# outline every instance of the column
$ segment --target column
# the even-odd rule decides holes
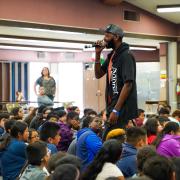
[[[169,86],[169,103],[172,108],[172,113],[176,108],[177,110],[177,97],[176,92],[177,76],[177,42],[169,42],[168,45],[168,74],[169,78],[168,76]]]

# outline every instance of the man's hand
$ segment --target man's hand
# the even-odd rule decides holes
[[[117,123],[118,117],[115,112],[111,112],[109,119],[110,124],[114,125],[115,124]]]
[[[101,40],[100,42],[100,40],[96,42],[97,47],[96,45],[95,48],[96,54],[98,54],[99,55],[105,47],[105,42]]]

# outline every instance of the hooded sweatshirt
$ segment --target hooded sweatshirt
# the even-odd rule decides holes
[[[172,135],[166,134],[161,141],[158,147],[157,148],[157,153],[166,157],[180,157],[180,135]]]
[[[117,163],[118,168],[121,170],[125,178],[131,177],[132,176],[137,173],[137,166],[136,162],[137,150],[134,146],[126,142],[126,143],[123,144],[123,148],[120,160]]]
[[[79,131],[78,130],[77,137],[76,150],[76,154],[82,161],[82,169],[84,169],[91,163],[95,156],[101,148],[102,146],[102,142],[101,140],[92,129],[88,128],[84,128]]]

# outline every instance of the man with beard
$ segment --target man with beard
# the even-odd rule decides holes
[[[121,41],[124,35],[123,30],[118,26],[113,24],[109,24],[104,31],[104,41],[97,41],[95,48],[96,53],[95,70],[95,75],[97,79],[98,79],[107,74],[106,79],[106,108],[108,120],[105,130],[103,138],[104,139],[109,131],[113,129],[120,128],[124,128],[128,121],[137,117],[137,101],[136,78],[136,65],[135,60],[129,49],[129,45]],[[108,55],[106,60],[101,66],[100,59],[101,53],[105,47],[113,49]]]

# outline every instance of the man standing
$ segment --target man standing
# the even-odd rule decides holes
[[[109,24],[104,31],[105,35],[104,38],[104,42],[98,40],[95,47],[96,54],[95,69],[95,75],[97,79],[98,79],[107,74],[106,81],[106,107],[107,115],[109,119],[109,123],[105,130],[104,138],[110,130],[117,128],[124,128],[128,121],[128,120],[133,119],[137,117],[137,101],[136,78],[136,65],[135,60],[133,56],[129,50],[129,45],[122,42],[122,39],[124,34],[122,29],[116,25],[112,24]],[[102,51],[105,47],[108,48],[112,48],[112,51],[108,55],[106,61],[101,66],[100,61],[100,56]]]

